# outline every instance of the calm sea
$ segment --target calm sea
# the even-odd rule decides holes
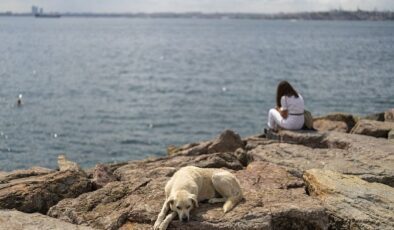
[[[63,153],[84,167],[90,167],[99,162],[117,162],[166,154],[166,146],[173,144],[177,145],[213,138],[225,129],[232,129],[244,136],[259,133],[266,123],[267,111],[274,106],[276,85],[282,79],[290,81],[306,100],[306,106],[315,115],[336,111],[342,111],[362,115],[383,111],[394,106],[394,22],[303,21],[223,20],[185,19],[99,19],[73,18],[45,19],[1,17],[0,22],[0,171],[25,168],[35,165],[55,168],[58,154]],[[23,107],[16,107],[16,101],[19,94],[23,95]]]

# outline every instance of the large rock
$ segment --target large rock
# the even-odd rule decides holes
[[[327,115],[314,118],[313,126],[316,130],[323,131],[332,131],[345,132],[349,132],[353,127],[356,123],[357,118],[350,114],[342,113],[332,113]]]
[[[170,229],[299,229],[326,229],[329,223],[326,211],[317,201],[306,194],[301,179],[290,175],[284,168],[265,162],[256,162],[249,165],[244,169],[234,172],[240,182],[246,199],[228,213],[224,215],[221,204],[214,205],[206,203],[201,203],[199,208],[192,212],[191,220],[188,224],[183,224],[176,220],[170,224]],[[98,229],[150,229],[156,219],[165,199],[164,188],[166,183],[179,166],[178,163],[183,162],[190,163],[197,162],[205,166],[210,165],[202,162],[210,158],[195,160],[201,156],[192,158],[188,156],[177,156],[170,158],[136,162],[119,168],[114,172],[122,180],[117,182],[111,182],[101,189],[96,191],[84,194],[74,199],[67,199],[63,200],[49,210],[48,215],[76,224],[85,224]],[[227,161],[238,161],[236,157],[228,157]],[[229,156],[223,153],[217,153],[215,157]]]
[[[92,228],[85,226],[81,226],[75,225],[53,218],[40,214],[36,213],[32,214],[23,213],[18,211],[6,210],[0,210],[0,230],[35,230],[39,229],[42,230],[54,230],[52,229],[61,230],[91,230]]]
[[[352,134],[358,134],[371,136],[376,137],[388,138],[388,133],[392,130],[394,129],[394,122],[384,122],[368,120],[360,120],[356,125],[351,131]]]
[[[370,120],[381,121],[385,121],[384,115],[386,114],[384,112],[380,112],[380,113],[369,114],[369,115],[362,117],[362,119]]]
[[[373,230],[378,229],[384,230],[385,229],[389,230],[394,229],[394,188],[378,183],[369,183],[355,176],[344,175],[333,171],[312,169],[305,172],[304,177],[309,194],[320,199],[324,205],[331,213],[333,222],[331,228],[334,229],[369,229]]]
[[[39,167],[32,167],[32,168],[24,170],[17,170],[10,172],[6,172],[0,173],[0,184],[8,183],[10,181],[16,179],[34,176],[45,175],[53,172],[55,171],[50,169]]]
[[[93,173],[92,174],[93,178],[92,181],[94,189],[98,189],[103,187],[107,184],[109,183],[117,180],[116,176],[114,176],[112,171],[111,170],[107,165],[101,164],[97,164],[94,169]]]
[[[392,130],[388,133],[388,139],[392,141],[394,141],[394,129]]]
[[[59,155],[58,158],[58,166],[60,171],[71,170],[81,171],[81,170],[80,166],[76,163],[67,159],[66,159],[65,155]]]
[[[313,124],[314,129],[318,130],[319,131],[332,131],[343,132],[345,133],[349,131],[349,129],[346,123],[342,121],[334,121],[323,119],[318,119],[320,120],[315,120]]]
[[[132,161],[128,164],[118,168],[114,171],[114,175],[122,181],[131,180],[136,177],[145,177],[154,178],[165,175],[170,177],[178,168],[190,165],[205,168],[226,168],[236,170],[240,170],[246,165],[247,161],[246,159],[247,155],[245,152],[235,152],[233,153],[222,153],[208,154],[197,156],[193,156],[177,155],[165,158],[150,159],[139,161]]]
[[[233,152],[240,148],[244,148],[244,143],[241,138],[238,134],[231,130],[226,130],[218,137],[212,141],[204,141],[206,142],[188,144],[177,148],[173,146],[168,147],[167,150],[169,155],[186,155],[193,156],[206,154],[215,153]]]
[[[237,150],[239,148],[243,148],[244,144],[242,140],[238,134],[231,130],[225,130],[217,139],[213,141],[212,145],[210,145],[208,149],[208,153],[216,153],[229,152],[233,152]]]
[[[387,110],[384,114],[384,121],[389,122],[394,122],[394,108]]]
[[[346,174],[357,175],[366,180],[372,182],[378,182],[394,186],[394,147],[393,143],[387,140],[365,136],[333,132],[326,133],[282,131],[278,135],[282,142],[263,145],[259,145],[248,152],[248,159],[267,161],[283,166],[294,175],[301,177],[304,171],[313,168],[327,169],[337,171]]]
[[[0,208],[7,209],[16,209],[20,211],[31,213],[32,212],[40,212],[45,214],[49,208],[64,198],[76,197],[81,194],[86,192],[91,191],[91,184],[84,172],[68,170],[66,171],[60,171],[42,175],[14,179],[8,180],[4,183],[0,183]]]

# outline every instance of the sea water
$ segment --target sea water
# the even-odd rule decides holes
[[[287,80],[303,95],[307,108],[315,115],[338,111],[363,115],[383,111],[394,106],[394,22],[320,21],[184,19],[72,18],[48,19],[0,17],[0,171],[26,168],[36,165],[55,168],[57,156],[62,153],[85,167],[91,167],[100,162],[117,162],[154,156],[165,156],[167,145],[177,145],[211,139],[226,129],[232,129],[244,136],[260,133],[266,124],[268,110],[275,105],[276,86],[280,80]],[[22,94],[22,106],[15,105],[20,94]]]

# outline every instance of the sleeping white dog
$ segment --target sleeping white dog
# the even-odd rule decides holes
[[[165,191],[166,199],[162,209],[154,225],[154,230],[166,230],[169,224],[177,215],[182,222],[187,222],[190,217],[190,212],[193,208],[198,207],[198,201],[208,200],[209,203],[213,203],[224,202],[223,210],[225,214],[232,209],[235,205],[241,201],[243,197],[239,182],[235,176],[229,172],[218,169],[200,168],[192,166],[186,166],[177,171],[167,183],[165,187]]]

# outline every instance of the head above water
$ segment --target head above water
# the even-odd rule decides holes
[[[192,194],[185,190],[180,190],[175,193],[174,196],[169,198],[168,203],[169,201],[169,206],[172,211],[177,212],[179,218],[182,222],[186,222],[189,221],[190,216],[190,212],[194,207],[198,207],[198,201],[196,195]]]
[[[296,90],[292,87],[290,83],[286,81],[281,81],[278,86],[277,89],[276,99],[276,103],[278,107],[282,107],[281,102],[281,97],[284,96],[289,96],[287,97],[293,96],[298,98],[299,96]]]
[[[18,95],[17,104],[18,106],[22,105],[22,94],[20,94]]]

